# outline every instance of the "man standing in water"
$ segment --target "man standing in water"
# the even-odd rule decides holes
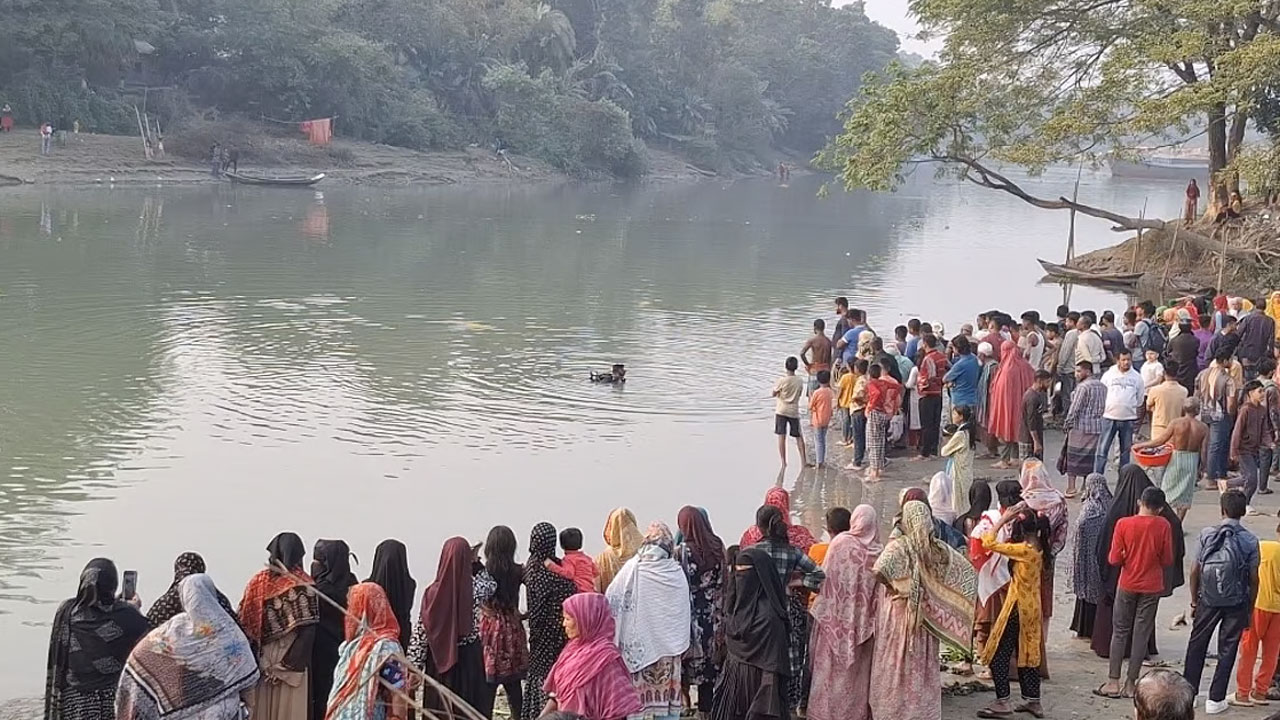
[[[804,390],[804,383],[796,374],[799,364],[796,356],[786,358],[785,365],[786,374],[776,382],[772,395],[776,400],[775,409],[775,433],[778,439],[778,449],[783,467],[787,464],[786,451],[786,438],[788,434],[795,439],[801,463],[807,465],[806,450],[800,426],[799,411],[799,402]]]
[[[1208,426],[1199,420],[1201,405],[1198,399],[1192,397],[1184,400],[1182,416],[1172,421],[1160,432],[1153,432],[1152,440],[1134,445],[1134,451],[1171,444],[1173,448],[1173,456],[1163,470],[1160,487],[1165,493],[1167,502],[1181,520],[1185,517],[1193,499],[1199,474],[1200,460],[1200,451],[1208,434]]]
[[[817,378],[818,373],[825,370],[830,372],[832,355],[832,342],[825,334],[825,322],[820,318],[813,321],[813,336],[803,345],[799,356],[810,376],[809,391],[811,395],[820,384]],[[812,360],[808,357],[812,351]]]

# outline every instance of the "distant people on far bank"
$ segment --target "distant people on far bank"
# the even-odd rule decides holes
[[[54,132],[52,124],[48,122],[43,122],[40,127],[41,143],[41,155],[47,155],[51,154],[53,135]]]
[[[1188,227],[1194,223],[1198,212],[1198,202],[1200,195],[1200,191],[1196,178],[1191,178],[1186,188],[1185,194],[1184,215],[1184,225]]]
[[[12,109],[8,103],[4,103],[0,108],[0,132],[11,132],[14,127],[14,120],[12,114]]]

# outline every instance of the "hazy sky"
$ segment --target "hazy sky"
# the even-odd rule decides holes
[[[908,13],[908,0],[865,0],[865,11],[871,19],[892,29],[898,33],[904,50],[921,54],[927,57],[935,53],[941,46],[941,42],[937,40],[924,43],[911,38],[919,29]],[[835,0],[835,5],[842,5],[851,0]]]

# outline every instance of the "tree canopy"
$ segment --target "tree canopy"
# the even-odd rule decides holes
[[[849,105],[844,130],[823,154],[823,160],[839,172],[846,187],[893,188],[915,164],[936,163],[959,178],[1012,194],[1044,208],[1073,208],[1114,221],[1120,228],[1159,227],[1162,221],[1129,218],[1060,198],[1035,198],[995,169],[1007,162],[1037,172],[1052,164],[1100,163],[1110,154],[1124,155],[1180,141],[1190,135],[1207,145],[1218,197],[1237,182],[1246,127],[1268,89],[1280,82],[1280,3],[1268,0],[913,0],[911,7],[927,32],[946,36],[939,59],[911,69],[896,65],[862,88]]]
[[[829,0],[115,0],[0,0],[0,100],[11,103],[20,123],[79,121],[86,130],[129,133],[141,85],[164,90],[148,93],[148,107],[173,123],[189,115],[219,113],[292,120],[338,115],[340,132],[368,140],[416,148],[453,147],[472,142],[490,145],[498,139],[513,150],[544,158],[570,171],[630,174],[644,169],[641,139],[682,148],[697,162],[714,169],[757,166],[776,147],[811,154],[841,129],[837,116],[865,73],[881,69],[897,56],[897,36],[866,18],[861,2],[834,8]]]

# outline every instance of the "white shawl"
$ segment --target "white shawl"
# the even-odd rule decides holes
[[[616,641],[629,672],[636,673],[664,658],[682,655],[690,646],[691,600],[687,578],[679,563],[672,559],[664,549],[655,545],[645,545],[638,554],[626,562],[606,591],[606,596],[616,622]]]

